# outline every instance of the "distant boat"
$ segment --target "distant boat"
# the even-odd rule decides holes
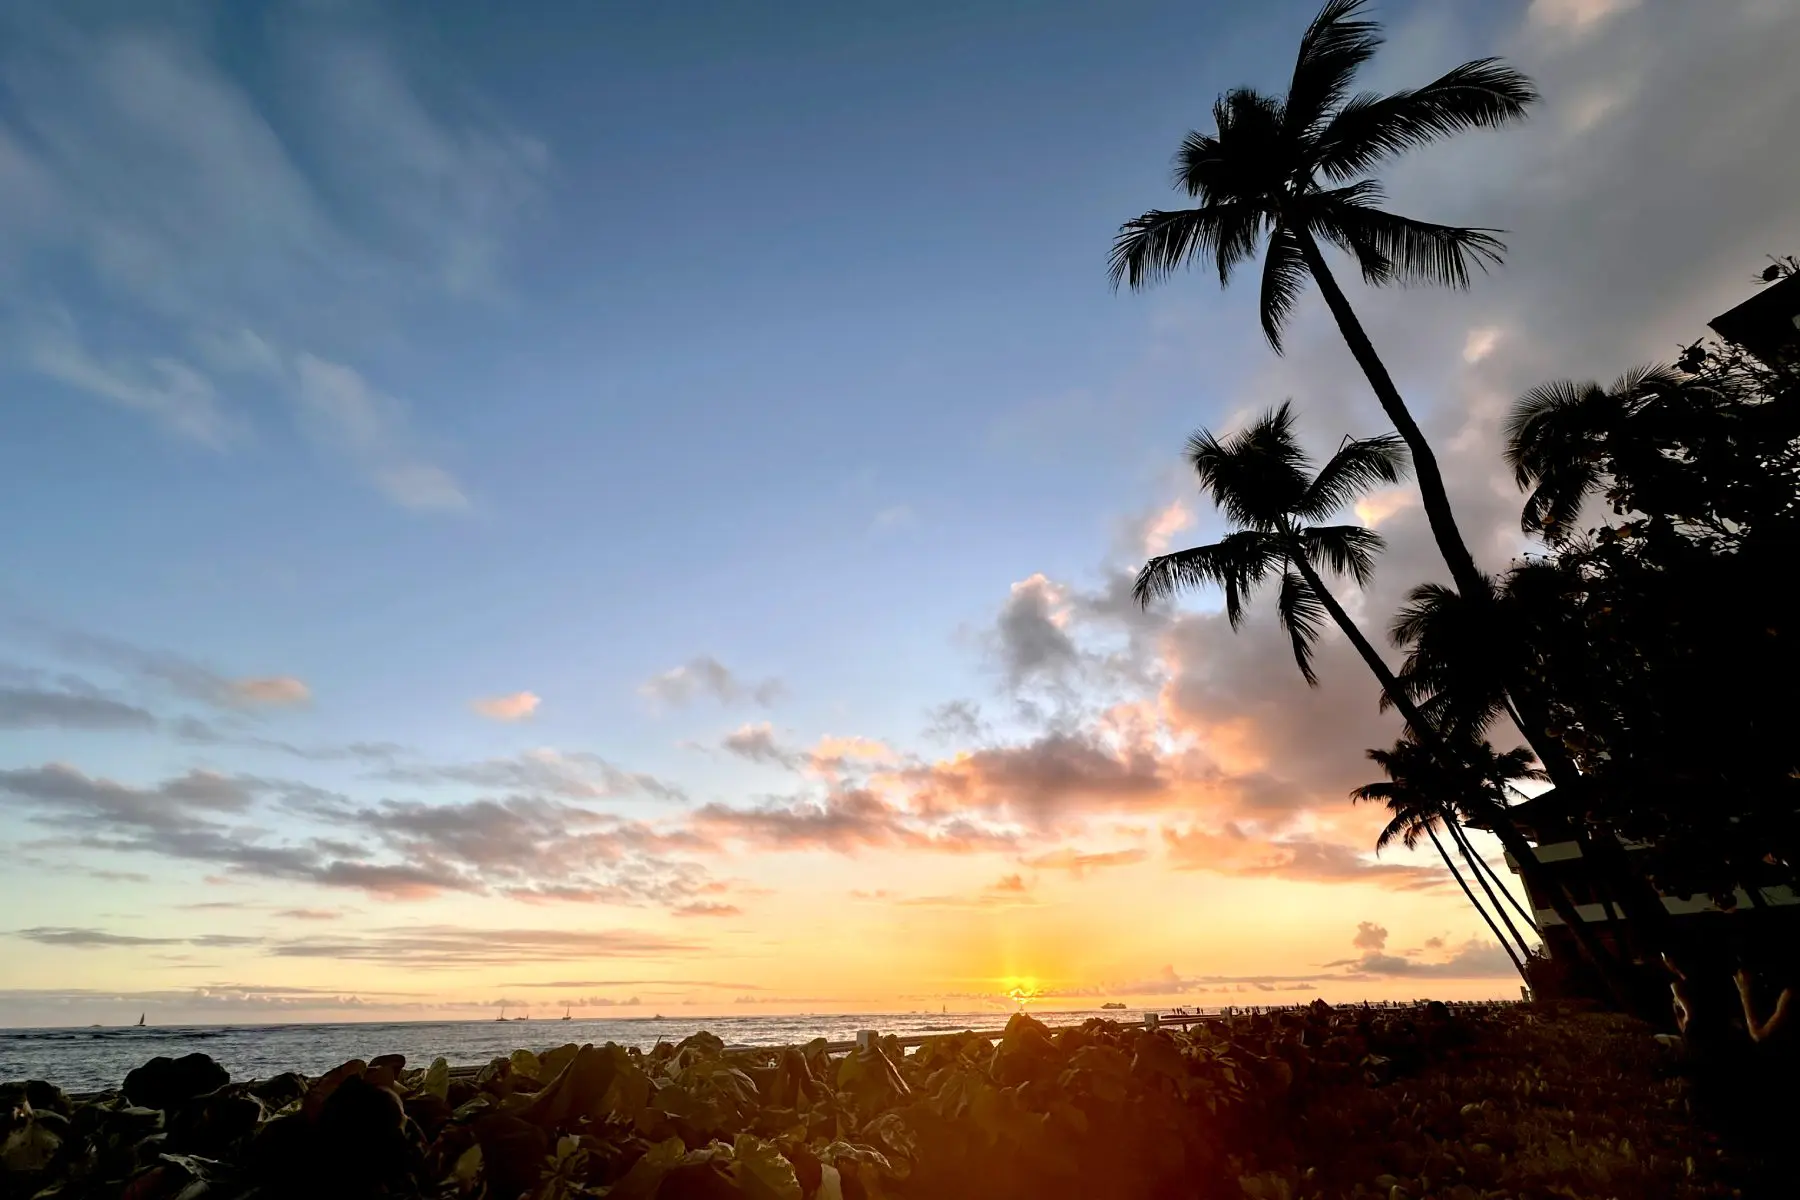
[[[566,1006],[565,1015],[560,1019],[566,1021],[571,1020],[570,1010],[573,1006]]]
[[[1104,1003],[1100,1006],[1102,1010],[1125,1010],[1128,1006],[1122,1002],[1113,1001]]]
[[[136,1023],[136,1027],[144,1027],[146,1024],[146,1014],[141,1013],[139,1021]]]
[[[506,1006],[503,1004],[500,1015],[496,1019],[497,1022],[505,1022],[507,1019],[505,1015],[506,1010]]]

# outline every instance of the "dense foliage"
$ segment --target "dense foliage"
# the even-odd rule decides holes
[[[1342,1196],[1479,1198],[1572,1195],[1687,1197],[1722,1195],[1715,1153],[1691,1142],[1679,1118],[1677,1085],[1659,1068],[1645,1030],[1619,1018],[1545,1015],[1519,1006],[1340,1008],[1313,1008],[1217,1019],[1188,1031],[1131,1028],[1099,1020],[1055,1031],[1021,1013],[1001,1038],[946,1034],[907,1054],[892,1039],[872,1049],[829,1055],[823,1042],[787,1049],[729,1050],[707,1033],[645,1053],[611,1044],[516,1052],[468,1077],[445,1067],[409,1068],[396,1056],[347,1063],[323,1076],[228,1084],[204,1056],[159,1061],[132,1073],[120,1095],[75,1104],[44,1083],[0,1089],[0,1197],[126,1197],[130,1200],[363,1195],[626,1200],[791,1200],[1220,1197],[1279,1200]]]
[[[1523,524],[1548,539],[1545,553],[1513,570],[1502,586],[1568,751],[1587,782],[1582,818],[1660,848],[1651,867],[1671,891],[1730,894],[1738,884],[1800,883],[1800,742],[1792,736],[1800,710],[1793,684],[1800,658],[1790,581],[1800,540],[1800,385],[1730,345],[1692,346],[1677,368],[1640,368],[1612,386],[1551,384],[1522,398],[1514,416],[1509,455],[1528,494]],[[1577,532],[1583,505],[1602,500],[1610,518]]]

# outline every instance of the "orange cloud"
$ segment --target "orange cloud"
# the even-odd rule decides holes
[[[516,722],[524,720],[534,715],[541,703],[540,697],[528,690],[510,694],[471,701],[470,707],[479,715],[501,722]]]
[[[1143,531],[1143,549],[1145,554],[1150,556],[1161,555],[1169,550],[1174,535],[1194,524],[1195,514],[1186,499],[1177,499],[1152,517]]]
[[[1025,865],[1036,868],[1063,870],[1078,878],[1092,870],[1137,864],[1147,860],[1148,852],[1140,848],[1095,852],[1083,852],[1067,847],[1019,860]]]
[[[231,697],[238,703],[248,705],[282,707],[306,704],[311,698],[310,687],[300,679],[288,676],[246,678],[232,681],[228,684]]]
[[[1169,865],[1178,870],[1202,870],[1237,876],[1263,876],[1306,882],[1371,882],[1399,890],[1419,890],[1438,886],[1446,877],[1439,868],[1371,861],[1352,845],[1306,837],[1267,840],[1248,835],[1236,825],[1228,824],[1220,834],[1198,829],[1164,828],[1163,835]]]

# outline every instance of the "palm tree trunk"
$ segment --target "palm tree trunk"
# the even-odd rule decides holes
[[[1476,566],[1457,525],[1436,457],[1326,262],[1315,238],[1304,222],[1283,217],[1296,237],[1304,258],[1351,353],[1364,372],[1387,416],[1408,447],[1419,484],[1422,503],[1436,542],[1459,593],[1488,614],[1490,628],[1500,630],[1489,584]],[[1507,690],[1523,718],[1520,731],[1559,788],[1573,800],[1586,793],[1582,779],[1562,745],[1549,735],[1548,713],[1536,697],[1519,664],[1507,669]],[[1665,948],[1667,927],[1660,900],[1646,882],[1627,880],[1627,913],[1650,933],[1660,948]],[[1605,853],[1596,868],[1618,872],[1624,861],[1623,854]]]
[[[1495,887],[1505,898],[1531,931],[1540,937],[1542,933],[1532,912],[1523,905],[1512,892],[1506,883],[1484,857],[1477,855],[1477,860],[1487,872]]]
[[[1481,903],[1439,838],[1428,822],[1425,827],[1427,833],[1450,873],[1491,930],[1496,940],[1503,948],[1524,982],[1529,986],[1531,982],[1522,961],[1485,907]]]
[[[1448,761],[1449,753],[1433,726],[1418,710],[1389,667],[1324,584],[1306,556],[1305,549],[1290,527],[1281,529],[1291,560],[1377,679],[1392,702],[1421,742]],[[1494,814],[1495,834],[1520,865],[1521,873],[1551,900],[1553,906],[1599,974],[1615,1002],[1625,1007],[1630,990],[1619,976],[1618,966],[1561,888],[1549,880],[1535,852],[1502,808]]]
[[[1409,448],[1422,499],[1435,540],[1459,591],[1467,598],[1486,594],[1486,584],[1460,534],[1435,455],[1329,268],[1311,232],[1303,222],[1288,221],[1288,226],[1296,235],[1307,264],[1351,352],[1371,384],[1386,415]]]
[[[1529,953],[1530,946],[1513,923],[1500,900],[1481,871],[1478,857],[1457,824],[1454,809],[1446,813],[1446,828],[1467,862],[1474,877],[1521,952]]]
[[[1319,246],[1304,222],[1285,220],[1298,241],[1309,270],[1321,292],[1345,342],[1370,383],[1385,414],[1409,448],[1423,506],[1435,540],[1459,593],[1490,617],[1489,625],[1497,630],[1491,587],[1476,565],[1459,530],[1436,457],[1325,260]],[[1571,797],[1580,793],[1579,777],[1560,744],[1553,744],[1546,714],[1536,710],[1541,707],[1521,692],[1509,670],[1508,690],[1527,710],[1520,730],[1559,788],[1569,786]]]

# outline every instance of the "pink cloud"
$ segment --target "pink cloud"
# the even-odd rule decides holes
[[[501,722],[518,722],[529,718],[534,715],[541,703],[540,697],[528,690],[472,701],[470,707],[479,715]]]
[[[285,707],[303,705],[311,700],[311,691],[307,684],[298,678],[287,676],[245,678],[231,681],[228,686],[230,694],[237,703],[256,706]]]

